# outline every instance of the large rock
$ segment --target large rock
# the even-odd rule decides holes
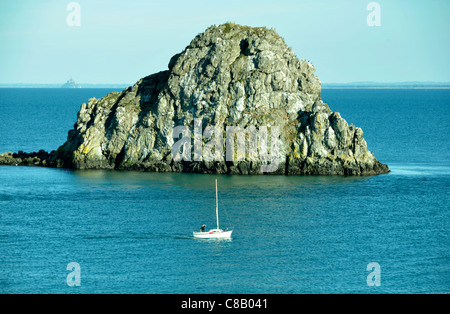
[[[93,98],[81,106],[74,129],[69,131],[67,141],[52,155],[53,165],[81,169],[95,168],[212,173],[256,174],[265,172],[279,174],[334,174],[367,175],[390,172],[388,167],[380,163],[367,148],[361,129],[347,123],[338,112],[332,112],[326,103],[321,100],[321,83],[312,64],[304,60],[300,60],[275,31],[264,28],[255,28],[228,23],[220,26],[213,26],[194,38],[184,51],[172,57],[169,63],[169,69],[141,79],[134,85],[119,93],[111,93],[100,99]],[[208,126],[218,127],[218,133],[224,133],[231,126],[260,132],[266,128],[273,137],[277,126],[281,136],[267,140],[271,155],[269,159],[259,158],[250,152],[236,152],[232,161],[226,155],[228,141],[224,140],[220,145],[214,146],[214,137],[205,140]],[[173,129],[178,126],[185,126],[190,132],[187,136],[193,140],[182,152],[183,160],[175,162],[172,150],[179,139]],[[260,145],[265,133],[255,133],[256,144]],[[268,170],[262,166],[277,165],[275,169]]]

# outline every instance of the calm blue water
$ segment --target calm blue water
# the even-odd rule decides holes
[[[148,173],[105,171],[73,171],[57,169],[0,166],[0,293],[450,293],[450,259],[449,216],[450,186],[449,102],[450,90],[323,90],[322,96],[332,109],[363,130],[369,146],[379,160],[391,166],[391,174],[371,177],[299,176],[219,176],[219,204],[221,211],[221,227],[234,227],[233,238],[229,240],[195,240],[190,233],[204,223],[213,228],[215,221],[214,175]],[[109,90],[0,89],[0,151],[55,149],[64,142],[82,102],[105,95]],[[76,261],[81,267],[81,287],[68,287],[66,265]],[[370,262],[377,262],[381,269],[381,287],[368,287],[366,280],[370,272],[365,269]]]

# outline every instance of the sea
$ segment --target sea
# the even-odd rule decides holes
[[[0,294],[22,293],[197,294],[214,294],[419,293],[450,293],[450,139],[450,89],[322,89],[322,99],[350,123],[362,128],[368,147],[382,163],[387,163],[391,170],[389,174],[362,177],[348,176],[219,175],[135,172],[131,171],[75,170],[34,167],[0,166]],[[0,93],[0,152],[55,150],[66,141],[68,130],[73,128],[80,105],[92,97],[100,98],[114,89],[39,89],[1,88]],[[233,230],[232,239],[196,239],[191,235],[203,224],[215,229],[215,178],[218,182],[220,228]]]

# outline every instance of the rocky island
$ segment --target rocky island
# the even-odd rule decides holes
[[[62,85],[61,88],[81,88],[81,86],[75,82],[71,77],[67,82]]]
[[[121,92],[113,92],[100,99],[92,98],[81,106],[74,128],[69,131],[67,141],[55,151],[31,153],[5,153],[0,155],[0,164],[45,166],[78,169],[115,169],[172,172],[188,172],[222,174],[260,174],[264,173],[294,175],[374,175],[389,172],[388,166],[379,162],[368,149],[361,129],[347,122],[338,112],[332,112],[327,104],[321,100],[321,83],[315,72],[314,66],[305,60],[299,60],[293,51],[275,31],[264,27],[255,28],[228,23],[218,26],[211,26],[204,32],[196,36],[184,50],[170,59],[167,70],[147,76]],[[239,134],[230,136],[223,134],[230,126],[243,130],[241,139],[244,151],[238,149]],[[255,142],[260,152],[264,150],[271,153],[270,159],[257,157],[251,147]],[[265,172],[263,167],[269,163],[276,164],[277,168]],[[174,147],[180,147],[178,160],[174,154]],[[269,138],[262,148],[265,134]],[[179,145],[181,140],[179,136],[183,136],[183,145]]]

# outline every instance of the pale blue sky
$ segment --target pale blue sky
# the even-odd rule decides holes
[[[338,83],[362,81],[387,82],[418,81],[450,82],[450,18],[450,0],[377,0],[381,7],[381,27],[368,27],[366,19],[369,12],[365,9],[370,0],[253,1],[239,0],[216,1],[208,0],[170,1],[116,0],[77,0],[81,8],[81,27],[69,27],[66,22],[68,0],[17,0],[12,1],[0,1],[0,83],[62,83],[72,76],[79,83],[109,83],[132,84],[142,77],[166,69],[171,56],[183,50],[195,36],[213,24],[219,25],[228,21],[253,26],[264,26],[275,29],[293,49],[299,58],[311,61],[317,69],[316,73],[323,83]]]

